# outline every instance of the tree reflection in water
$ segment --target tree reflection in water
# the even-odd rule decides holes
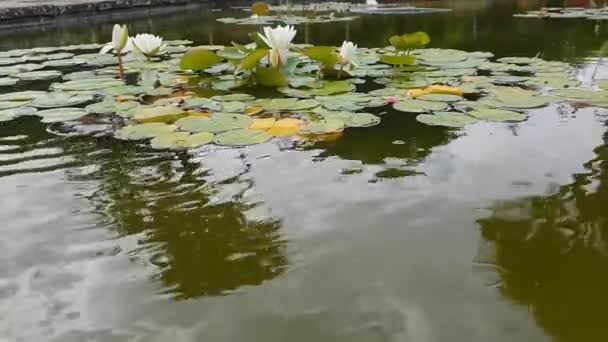
[[[165,287],[165,291],[178,299],[224,294],[242,286],[259,284],[280,274],[288,264],[284,251],[285,244],[280,235],[280,222],[267,216],[252,219],[249,214],[261,208],[261,204],[254,201],[239,200],[251,185],[239,179],[239,175],[216,183],[209,182],[200,163],[191,159],[189,154],[178,155],[142,151],[130,145],[113,144],[103,153],[96,153],[100,167],[95,176],[100,182],[100,187],[92,198],[99,212],[108,219],[120,236],[136,235],[141,246],[129,252],[135,259],[144,258],[159,268],[158,277]]]
[[[489,217],[479,220],[483,238],[495,244],[495,263],[500,274],[502,294],[519,304],[527,306],[539,325],[557,341],[571,342],[588,341],[608,341],[608,331],[605,327],[605,311],[608,306],[606,291],[608,287],[608,251],[607,247],[608,215],[606,208],[608,201],[608,146],[602,145],[595,150],[597,157],[586,164],[587,173],[575,175],[573,183],[560,187],[555,194],[495,205]],[[608,142],[608,133],[603,139]]]

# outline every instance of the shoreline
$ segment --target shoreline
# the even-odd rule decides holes
[[[75,21],[84,18],[89,18],[97,16],[107,16],[148,11],[160,11],[173,8],[185,8],[213,4],[214,0],[66,0],[60,1],[42,0],[24,5],[20,0],[11,0],[9,1],[0,1],[0,30],[21,28],[31,26],[52,24],[58,21]]]

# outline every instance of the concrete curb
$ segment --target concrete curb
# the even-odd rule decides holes
[[[93,0],[66,2],[59,4],[54,4],[50,1],[40,1],[39,4],[34,3],[28,6],[21,6],[17,1],[15,6],[4,6],[0,1],[0,23],[11,20],[22,19],[48,17],[55,17],[67,14],[88,13],[104,12],[108,11],[139,8],[178,5],[184,5],[209,2],[206,0]]]

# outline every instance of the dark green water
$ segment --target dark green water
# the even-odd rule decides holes
[[[604,315],[608,307],[608,154],[605,110],[553,106],[534,111],[527,122],[516,124],[478,124],[457,132],[418,124],[412,116],[391,112],[384,116],[380,126],[347,130],[342,138],[304,149],[280,141],[242,149],[208,148],[188,154],[162,153],[108,139],[57,137],[45,132],[46,125],[31,117],[0,123],[0,237],[0,340],[17,341],[249,341],[414,341],[419,342],[470,341],[608,341]],[[548,21],[510,18],[519,5],[508,1],[463,1],[444,4],[455,8],[451,13],[414,16],[365,16],[355,22],[299,26],[297,41],[338,45],[345,38],[366,46],[379,46],[392,34],[423,29],[431,34],[434,46],[494,52],[497,56],[541,56],[549,60],[577,61],[599,47],[607,37],[608,26],[584,20]],[[152,32],[170,39],[191,39],[201,44],[243,41],[251,27],[216,24],[213,18],[227,14],[200,9],[128,20],[131,32]],[[23,32],[0,32],[0,49],[105,41],[114,22],[98,23],[93,19],[81,25],[61,24]]]

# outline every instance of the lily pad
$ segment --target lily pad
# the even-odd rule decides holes
[[[47,95],[47,92],[43,91],[19,91],[21,92],[16,92],[10,93],[0,94],[0,101],[30,101],[36,98]]]
[[[546,106],[548,103],[545,98],[541,97],[531,96],[510,96],[502,95],[504,96],[492,97],[487,97],[480,100],[479,102],[485,105],[492,107],[500,108],[523,109],[538,108]]]
[[[129,101],[119,102],[112,100],[106,100],[101,102],[95,103],[90,105],[85,108],[88,113],[109,114],[116,113],[122,116],[131,116],[133,115],[132,111],[138,107],[139,103],[135,101]]]
[[[88,114],[87,111],[81,108],[56,108],[36,112],[36,115],[42,117],[42,123],[50,123],[77,120],[84,116]]]
[[[302,134],[310,134],[314,135],[319,134],[326,134],[339,132],[343,131],[345,125],[344,121],[339,119],[335,119],[329,118],[331,119],[326,119],[318,121],[313,121],[306,124],[302,129]]]
[[[186,109],[202,109],[200,108],[209,109],[215,111],[222,111],[222,103],[206,98],[189,98],[184,101],[183,108]]]
[[[62,83],[53,83],[50,88],[54,90],[73,91],[87,91],[103,89],[121,86],[125,85],[123,81],[112,78],[96,78],[94,79],[75,80]]]
[[[292,136],[298,134],[302,128],[305,124],[303,120],[292,118],[281,119],[276,121],[272,127],[266,131],[273,136],[278,137],[283,137]]]
[[[219,113],[214,115],[210,118],[200,117],[189,117],[183,118],[175,122],[178,127],[183,130],[195,133],[202,132],[219,133],[232,130],[248,128],[252,124],[252,120],[249,116],[238,114],[223,114]]]
[[[3,77],[5,78],[0,78],[0,86],[14,86],[18,81],[17,79],[8,77]]]
[[[44,96],[40,96],[34,99],[30,104],[32,106],[38,108],[50,108],[69,107],[76,106],[84,104],[93,100],[93,96],[83,95],[75,95],[66,93],[58,92],[52,92]]]
[[[21,107],[26,105],[30,103],[30,101],[0,101],[0,110],[4,110],[14,108]]]
[[[219,134],[215,138],[215,143],[219,145],[236,146],[244,146],[265,143],[273,137],[271,135],[263,131],[257,130],[243,129],[239,129]]]
[[[428,95],[423,95],[418,97],[417,99],[422,100],[428,101],[449,102],[455,102],[464,100],[465,99],[461,96],[448,94],[426,94]]]
[[[16,108],[15,108],[0,110],[0,121],[6,121],[21,116],[26,116],[35,115],[37,111],[37,109],[30,107],[18,107]]]
[[[254,118],[249,128],[250,129],[263,130],[267,130],[271,128],[275,125],[276,121],[276,119],[272,118],[256,118],[255,120]]]
[[[147,123],[152,122],[172,122],[188,114],[180,108],[173,106],[159,106],[157,107],[144,108],[138,111],[134,115],[134,120],[141,122]]]
[[[219,101],[223,102],[228,101],[239,101],[246,102],[255,100],[255,97],[251,95],[247,94],[229,94],[225,95],[217,95],[212,97],[211,99],[215,101]]]
[[[459,128],[471,124],[478,122],[478,120],[470,116],[466,115],[462,113],[452,112],[436,112],[433,114],[421,114],[416,117],[416,120],[422,123],[433,126],[439,126]]]
[[[213,133],[203,132],[195,134],[191,134],[188,132],[171,132],[161,134],[153,138],[150,143],[152,148],[161,149],[169,149],[176,150],[200,147],[213,142],[215,136]]]
[[[43,71],[37,71],[18,73],[10,76],[25,81],[48,80],[58,78],[62,76],[62,74],[60,71],[52,70],[47,70]]]
[[[417,100],[402,100],[393,104],[393,108],[399,111],[411,113],[425,113],[435,111],[439,111],[443,110],[447,108],[447,104],[442,102],[431,101]]]
[[[161,123],[152,122],[154,123],[146,123],[123,127],[123,128],[116,132],[115,136],[119,139],[124,140],[141,140],[155,137],[164,134],[174,132],[178,126]]]
[[[499,109],[479,109],[468,112],[469,115],[481,120],[489,121],[504,122],[514,122],[523,121],[527,119],[527,115],[512,111]]]

